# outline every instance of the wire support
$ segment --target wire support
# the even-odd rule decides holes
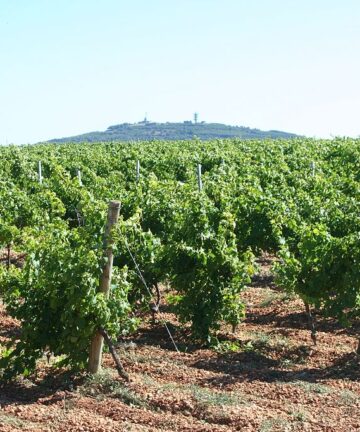
[[[149,294],[149,295],[153,301],[155,301],[154,297],[146,281],[134,256],[129,247],[128,243],[126,239],[124,239],[125,241],[125,245],[130,256],[134,264],[139,277]],[[160,321],[164,326],[172,342],[177,353],[180,353],[180,350],[179,350],[170,330],[167,324],[164,320],[160,320]]]

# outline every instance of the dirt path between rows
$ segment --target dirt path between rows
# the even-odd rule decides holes
[[[341,432],[360,431],[360,356],[355,354],[357,342],[354,332],[342,329],[332,321],[318,317],[318,345],[313,346],[307,326],[307,319],[301,302],[278,291],[273,284],[265,264],[262,273],[243,294],[247,307],[247,318],[232,335],[229,328],[222,328],[223,352],[193,347],[177,331],[174,335],[182,349],[187,348],[187,352],[175,353],[165,329],[160,324],[152,325],[149,318],[138,332],[119,346],[119,351],[132,381],[125,386],[118,378],[111,358],[106,353],[104,372],[96,378],[72,377],[65,371],[56,370],[44,360],[40,363],[37,375],[0,388],[0,432],[25,431],[73,432],[82,431],[192,431],[314,431]],[[0,304],[0,348],[17,329],[19,325],[5,313],[4,306]],[[162,317],[170,323],[176,323],[173,315],[163,312]]]

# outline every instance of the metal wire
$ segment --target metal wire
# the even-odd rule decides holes
[[[125,241],[125,245],[136,268],[139,277],[142,282],[147,290],[152,300],[156,303],[153,295],[147,284],[145,279],[143,275],[135,258],[130,249],[126,239],[124,239]],[[160,320],[160,322],[164,325],[171,340],[177,352],[180,353],[180,351],[177,346],[173,337],[167,324],[164,320]]]

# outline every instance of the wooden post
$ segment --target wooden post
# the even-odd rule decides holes
[[[197,169],[198,185],[199,192],[200,190],[201,192],[203,187],[202,180],[202,168],[201,164],[198,164]]]
[[[11,244],[10,242],[7,246],[7,269],[9,269],[11,264]]]
[[[80,187],[81,185],[82,187],[81,173],[80,169],[77,169],[77,175]]]
[[[43,180],[42,173],[42,165],[41,161],[38,161],[38,179],[40,184],[42,184]]]
[[[315,319],[311,312],[310,306],[306,301],[305,303],[305,307],[308,318],[308,321],[311,332],[311,337],[314,344],[315,346],[317,343],[317,334],[315,322]]]
[[[316,166],[314,161],[312,161],[310,165],[311,171],[312,176],[315,176],[315,168]]]
[[[110,201],[108,209],[108,216],[104,240],[104,244],[105,254],[107,261],[100,279],[99,292],[104,293],[105,297],[109,297],[111,282],[113,262],[113,256],[111,232],[112,228],[118,221],[120,210],[120,203],[116,201]],[[90,373],[94,374],[100,371],[101,368],[102,354],[104,338],[100,331],[97,331],[92,340],[90,348],[88,369]]]
[[[140,162],[141,161],[137,160],[136,167],[136,181],[138,182],[140,179]]]

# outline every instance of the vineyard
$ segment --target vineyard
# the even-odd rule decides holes
[[[304,349],[307,354],[323,343],[318,335],[326,323],[344,334],[350,351],[356,359],[360,352],[360,141],[351,139],[315,140],[300,138],[289,140],[247,141],[235,140],[110,143],[72,144],[45,144],[19,147],[11,146],[0,148],[0,295],[8,318],[19,324],[22,329],[4,342],[0,337],[0,375],[2,382],[8,383],[20,376],[31,378],[46,357],[60,370],[87,371],[90,347],[97,332],[102,331],[119,348],[120,360],[127,364],[129,353],[124,347],[138,337],[140,329],[157,329],[166,341],[168,356],[188,355],[191,350],[201,349],[233,356],[256,348],[256,344],[238,339],[237,330],[249,321],[249,289],[259,279],[265,260],[271,283],[275,286],[281,314],[286,313],[290,303],[294,301],[305,317],[305,330],[310,335]],[[113,263],[110,291],[106,294],[99,289],[99,283],[109,259],[104,242],[111,248]],[[120,202],[120,214],[111,231],[106,232],[109,202]],[[286,430],[281,423],[275,429],[260,427],[255,421],[253,428],[236,430]],[[172,430],[228,430],[191,426]],[[359,422],[348,425],[347,430],[358,430]],[[355,398],[352,406],[358,406],[360,402]],[[112,361],[105,355],[106,364]]]

